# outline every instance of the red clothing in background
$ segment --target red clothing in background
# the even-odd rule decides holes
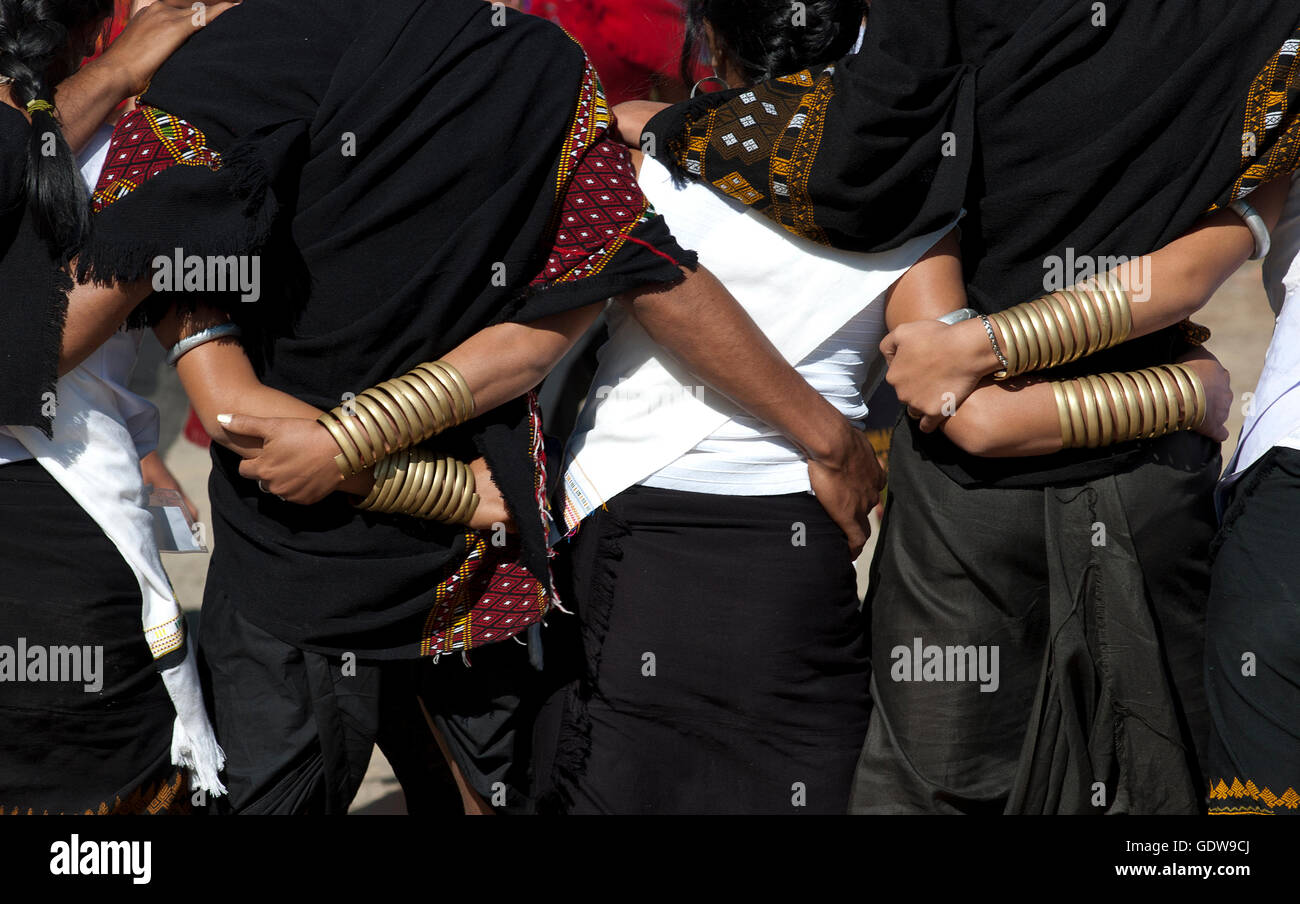
[[[679,62],[684,36],[684,14],[679,0],[534,0],[528,7],[533,14],[547,18],[563,27],[582,44],[597,69],[610,104],[646,98],[657,83],[666,80],[678,86],[673,99],[683,96],[679,76]]]
[[[88,62],[99,56],[111,41],[115,39],[122,32],[130,18],[130,8],[131,0],[115,0],[113,13],[108,25],[107,40],[101,39],[97,44],[96,51],[83,62]]]

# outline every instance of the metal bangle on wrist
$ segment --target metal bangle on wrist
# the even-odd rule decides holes
[[[1095,448],[1141,439],[1153,439],[1173,432],[1198,429],[1208,416],[1207,397],[1202,383],[1195,371],[1183,364],[1172,364],[1126,373],[1092,375],[1053,384],[1063,448]]]
[[[166,364],[175,368],[181,357],[198,347],[221,338],[239,338],[242,334],[241,330],[235,323],[226,323],[207,328],[177,342],[169,351],[166,357]]]
[[[1258,260],[1267,256],[1271,248],[1271,235],[1262,217],[1253,206],[1243,199],[1232,203],[1228,208],[1240,216],[1251,233],[1254,240],[1255,249],[1249,260]]]
[[[1132,331],[1132,312],[1130,297],[1113,273],[1107,273],[1064,290],[982,317],[990,343],[1002,368],[993,374],[995,380],[1003,380],[1029,372],[1057,367],[1115,346],[1127,340]]]
[[[998,360],[1001,366],[1000,370],[994,373],[995,379],[1006,379],[1008,375],[1008,371],[1010,366],[1000,347],[988,315],[979,315],[991,345],[994,354]]]
[[[450,428],[470,420],[475,414],[475,402],[467,382],[455,368],[443,361],[420,364],[402,376],[366,390],[351,401],[321,416],[317,421],[327,428],[341,450],[335,460],[344,479],[352,477],[389,455],[411,448]]]
[[[982,316],[979,312],[971,308],[963,308],[951,312],[941,317],[937,318],[939,322],[949,325],[953,325]]]
[[[434,520],[449,524],[468,524],[481,501],[476,491],[476,480],[470,466],[455,459],[437,456],[425,449],[417,448],[402,451],[382,459],[375,467],[375,482],[370,494],[356,507],[369,511],[387,514],[405,514],[425,520]]]

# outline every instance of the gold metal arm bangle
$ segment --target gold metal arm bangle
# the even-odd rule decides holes
[[[341,451],[335,461],[345,478],[354,476],[391,453],[413,447],[444,430],[462,423],[474,415],[475,402],[467,381],[453,366],[441,361],[419,365],[402,377],[384,382],[361,393],[347,406],[339,406],[318,420],[328,429]]]
[[[404,437],[395,424],[391,414],[374,395],[372,390],[368,390],[356,397],[354,401],[358,415],[368,415],[371,422],[379,429],[381,444],[377,450],[380,456],[401,450]]]
[[[441,515],[455,496],[456,461],[444,458],[437,461],[437,471],[430,497],[424,506],[420,508],[419,516],[429,520],[438,520]]]
[[[409,468],[402,492],[398,494],[391,507],[396,512],[410,513],[423,499],[432,474],[431,463],[427,452],[418,449],[413,451]]]
[[[1115,421],[1115,442],[1123,442],[1130,438],[1130,411],[1137,417],[1136,397],[1129,398],[1114,375],[1105,373],[1099,375],[1099,379],[1104,383],[1110,400],[1110,408],[1114,415]]]
[[[364,469],[361,454],[343,426],[333,412],[328,412],[318,417],[317,422],[327,429],[341,451],[335,458],[335,462],[345,480],[360,474]]]
[[[1073,430],[1071,424],[1069,407],[1061,382],[1053,382],[1052,387],[1056,404],[1063,448],[1067,449],[1075,447]]]
[[[390,514],[394,513],[393,503],[401,494],[407,479],[411,462],[409,452],[404,450],[391,456],[387,460],[391,462],[389,472],[384,481],[382,489],[375,503],[375,510]]]
[[[1072,431],[1073,447],[1085,447],[1087,442],[1087,435],[1082,404],[1076,381],[1068,381],[1061,385],[1063,392],[1066,397]]]
[[[1147,381],[1138,379],[1131,373],[1115,373],[1115,378],[1125,391],[1130,413],[1130,440],[1145,440],[1156,424],[1156,407]]]
[[[351,413],[343,412],[339,420],[361,453],[363,463],[368,466],[374,464],[385,456],[383,432],[370,414],[361,407],[356,398],[350,401]]]
[[[454,461],[448,461],[449,469],[448,482],[450,490],[442,504],[431,513],[430,517],[435,520],[446,521],[451,513],[461,505],[461,495],[465,488],[466,481],[465,474],[460,462]]]
[[[367,510],[374,510],[376,504],[385,490],[385,482],[391,477],[393,462],[388,457],[375,464],[373,476],[374,482],[370,492],[362,502],[358,503],[356,507]]]
[[[1048,349],[1048,357],[1045,363],[1044,368],[1052,368],[1058,366],[1064,359],[1064,346],[1050,299],[1045,298],[1037,301],[1032,304],[1030,309],[1033,315],[1041,320],[1041,335],[1046,338]]]
[[[1086,443],[1088,448],[1097,448],[1100,443],[1101,431],[1100,414],[1095,398],[1091,392],[1089,386],[1082,380],[1077,380],[1076,384],[1082,401],[1084,413],[1084,420],[1086,428]]]
[[[1154,409],[1151,429],[1147,434],[1147,438],[1154,438],[1162,435],[1168,420],[1168,407],[1163,390],[1157,381],[1146,369],[1137,371],[1132,374],[1139,387],[1139,395],[1144,385],[1151,400]]]
[[[1036,346],[1035,366],[1031,369],[1038,370],[1048,368],[1055,357],[1056,346],[1052,340],[1060,341],[1053,330],[1049,329],[1048,324],[1036,301],[1024,306],[1023,312],[1025,323]]]
[[[1105,383],[1098,377],[1094,375],[1089,375],[1082,380],[1094,397],[1098,408],[1098,414],[1100,429],[1099,446],[1104,447],[1109,446],[1113,443],[1115,418],[1113,413],[1114,403],[1110,398]]]
[[[1160,367],[1148,368],[1148,374],[1154,377],[1159,383],[1167,404],[1168,409],[1164,433],[1172,433],[1180,429],[1182,407],[1181,396],[1177,383],[1171,375]]]
[[[420,414],[420,407],[407,395],[414,396],[413,391],[394,380],[388,380],[367,391],[366,395],[371,397],[387,410],[391,420],[396,424],[397,430],[400,435],[397,442],[410,446],[418,444],[421,440],[417,438],[424,420]]]

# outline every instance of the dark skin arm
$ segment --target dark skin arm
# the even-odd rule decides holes
[[[789,364],[725,288],[702,267],[672,289],[629,294],[622,299],[650,336],[701,380],[783,434],[806,454],[813,492],[846,535],[854,558],[863,550],[870,530],[868,519],[883,486],[883,475],[869,441]]]
[[[696,272],[683,270],[684,282],[676,286],[627,295],[622,300],[654,340],[708,385],[782,433],[802,451],[809,462],[810,483],[819,500],[846,535],[854,558],[861,552],[870,534],[869,513],[877,506],[885,478],[869,441],[788,364],[740,305],[711,273],[702,267]],[[645,155],[633,148],[630,155],[639,172]]]

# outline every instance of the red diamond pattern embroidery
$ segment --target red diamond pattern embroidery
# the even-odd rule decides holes
[[[114,130],[93,199],[93,209],[98,212],[135,190],[152,178],[176,165],[201,166],[215,171],[222,167],[221,154],[207,146],[207,139],[203,132],[189,123],[154,107],[140,106],[122,119]]]

